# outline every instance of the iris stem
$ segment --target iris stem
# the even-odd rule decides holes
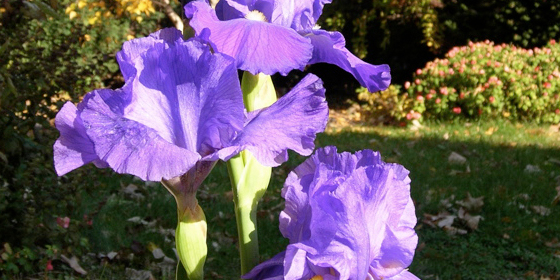
[[[235,212],[237,225],[241,267],[241,274],[243,275],[251,271],[259,262],[259,250],[257,228],[257,209],[258,203],[264,194],[270,181],[271,175],[271,168],[261,165],[249,151],[243,151],[227,161],[228,171],[232,186],[234,196]],[[276,93],[270,76],[262,74],[254,75],[248,72],[244,72],[241,84],[244,104],[248,112],[268,107],[276,101]]]
[[[246,176],[245,164],[240,153],[232,158],[227,163],[229,176],[231,181],[234,199],[236,220],[238,232],[241,267],[241,275],[248,273],[252,268],[258,264],[259,260],[259,249],[258,242],[256,212],[257,210],[256,203],[251,203],[247,206],[247,196],[252,196],[251,194],[239,189],[243,187]]]

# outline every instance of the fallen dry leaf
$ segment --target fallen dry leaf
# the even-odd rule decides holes
[[[462,165],[466,163],[467,159],[463,156],[460,154],[455,152],[451,152],[451,153],[448,158],[448,162],[451,164],[455,164]]]
[[[470,193],[467,192],[467,197],[464,199],[460,201],[456,201],[456,205],[457,204],[463,207],[469,212],[475,212],[480,210],[484,204],[484,196],[473,198]]]
[[[437,226],[441,228],[447,227],[452,225],[454,221],[457,217],[453,215],[449,215],[445,216],[437,222]]]
[[[114,251],[112,251],[110,252],[105,256],[110,260],[113,260],[118,254],[118,253]]]
[[[531,206],[531,208],[535,213],[540,215],[543,216],[547,216],[551,214],[551,210],[549,208],[542,206],[538,205],[536,206]]]
[[[440,205],[445,208],[451,208],[453,205],[452,201],[456,198],[454,197],[456,196],[452,195],[450,197],[446,199],[442,199],[440,202]]]
[[[466,230],[457,228],[452,226],[447,226],[443,228],[449,235],[463,235],[469,233]]]
[[[73,257],[69,258],[62,254],[61,257],[61,259],[69,265],[73,270],[82,275],[87,275],[87,272],[80,266],[78,262],[78,258],[75,256],[71,256]]]
[[[150,271],[146,270],[137,270],[130,268],[126,268],[125,270],[125,274],[127,279],[136,280],[155,280],[155,278],[151,273]]]
[[[458,218],[464,221],[469,229],[474,230],[476,230],[480,221],[483,220],[483,217],[479,215],[474,216],[465,211],[464,208],[461,207],[458,212]]]
[[[452,215],[449,213],[444,211],[437,214],[438,215],[433,215],[425,213],[424,214],[425,219],[422,221],[426,224],[435,228],[443,228],[447,226],[451,226],[453,223],[456,216]]]
[[[529,164],[525,166],[524,172],[530,174],[539,173],[543,171],[538,167],[539,166]]]

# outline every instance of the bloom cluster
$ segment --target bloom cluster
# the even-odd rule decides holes
[[[235,211],[240,239],[241,271],[246,273],[257,264],[258,255],[255,218],[257,203],[268,185],[271,168],[287,161],[288,149],[306,156],[313,154],[315,135],[325,129],[328,113],[322,81],[313,74],[306,75],[289,93],[277,100],[269,75],[303,68],[307,64],[321,62],[333,63],[353,74],[362,85],[372,90],[384,90],[390,82],[389,66],[367,64],[350,53],[344,46],[342,34],[313,28],[326,0],[303,1],[257,0],[251,1],[221,0],[215,10],[205,1],[191,2],[184,7],[197,36],[186,41],[177,29],[163,29],[146,37],[126,42],[116,57],[126,84],[118,90],[102,89],[88,93],[78,105],[68,102],[62,107],[54,122],[61,135],[54,145],[54,159],[56,172],[61,176],[90,162],[99,167],[108,167],[119,173],[131,174],[147,181],[161,181],[176,199],[178,214],[176,244],[180,262],[177,273],[178,279],[185,273],[189,280],[203,279],[202,265],[206,258],[206,218],[196,199],[196,191],[219,159],[227,161],[234,194]],[[408,172],[401,166],[382,162],[378,153],[366,150],[353,154],[339,153],[333,146],[319,150],[288,177],[283,194],[287,206],[281,214],[280,230],[291,242],[284,252],[256,267],[244,277],[254,279],[303,279],[320,277],[326,279],[418,279],[406,270],[412,260],[418,239],[414,231],[416,218],[410,194]],[[238,69],[247,71],[240,82]]]
[[[437,59],[427,64],[425,68],[417,70],[412,81],[404,83],[404,88],[409,97],[414,100],[411,110],[418,113],[427,118],[449,118],[464,117],[468,118],[487,117],[499,117],[518,119],[531,119],[539,122],[556,123],[560,121],[560,99],[557,93],[560,88],[560,74],[557,58],[560,54],[560,46],[552,39],[548,45],[542,48],[526,49],[504,44],[496,45],[489,41],[475,43],[471,42],[466,46],[456,47],[450,50],[444,59]]]
[[[525,49],[505,44],[496,45],[489,41],[475,43],[471,42],[467,45],[451,49],[444,58],[428,62],[424,68],[416,70],[411,81],[405,82],[402,87],[392,85],[388,90],[377,93],[369,93],[363,88],[358,90],[360,99],[368,102],[367,108],[376,118],[390,121],[407,122],[421,119],[493,118],[497,117],[509,119],[530,120],[547,123],[560,123],[560,97],[557,93],[560,88],[560,71],[557,58],[560,54],[560,45],[551,39],[544,48]]]

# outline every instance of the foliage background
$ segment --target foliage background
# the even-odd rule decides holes
[[[5,277],[21,277],[41,273],[52,259],[59,259],[61,255],[82,255],[97,248],[96,235],[83,235],[81,231],[90,227],[92,217],[105,214],[103,206],[118,194],[121,185],[134,179],[126,176],[118,176],[109,171],[86,167],[76,171],[70,176],[57,177],[53,169],[52,158],[52,146],[58,135],[52,120],[65,101],[77,103],[86,92],[103,87],[119,88],[123,82],[114,56],[125,40],[146,35],[160,28],[173,26],[165,14],[162,2],[145,0],[47,0],[2,0],[0,10],[0,141],[0,238],[1,248],[0,273]],[[348,38],[347,47],[368,62],[377,64],[386,63],[392,67],[393,83],[399,85],[411,79],[415,70],[437,57],[441,57],[454,46],[466,45],[469,40],[476,41],[489,39],[497,43],[510,43],[528,48],[544,46],[548,40],[560,37],[560,5],[559,1],[493,0],[422,0],[336,1],[326,6],[320,24],[326,30],[339,30]],[[355,99],[357,84],[349,74],[329,65],[314,65],[307,70],[317,74],[324,80],[331,106],[343,106],[346,99]],[[303,74],[295,72],[287,77],[274,77],[278,85],[287,88],[294,84]],[[60,226],[56,218],[73,217],[68,227]],[[170,2],[169,6],[181,15],[179,2]],[[159,221],[171,228],[172,221]],[[129,264],[123,260],[121,268]]]

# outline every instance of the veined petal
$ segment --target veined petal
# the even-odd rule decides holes
[[[370,92],[374,92],[387,89],[391,81],[390,68],[387,64],[379,65],[374,65],[366,63],[354,55],[345,48],[345,41],[343,35],[338,32],[330,32],[322,30],[308,30],[299,32],[303,35],[311,39],[311,42],[314,46],[312,59],[310,60],[310,64],[323,62],[336,65],[353,75],[363,87],[366,87]]]
[[[416,221],[414,206],[410,197],[410,181],[407,170],[396,164],[387,164],[381,161],[378,153],[368,150],[361,151],[354,154],[346,153],[337,154],[335,147],[320,148],[313,156],[290,173],[281,194],[286,200],[286,205],[280,216],[280,228],[284,236],[289,238],[290,242],[285,257],[285,277],[289,272],[295,280],[300,275],[308,279],[308,270],[312,270],[314,275],[320,275],[335,279],[369,279],[367,275],[389,279],[402,274],[410,263],[417,244],[417,238],[414,228]],[[292,259],[305,260],[303,265],[301,261],[291,262]]]
[[[414,230],[416,219],[413,202],[411,198],[403,211],[396,212],[401,213],[403,220],[409,220],[402,223],[397,227],[387,226],[383,235],[382,243],[376,255],[372,261],[370,267],[370,273],[378,277],[390,279],[403,272],[402,268],[408,267],[412,262],[414,256],[414,252],[418,242],[418,238]],[[413,223],[409,222],[414,219]]]
[[[74,104],[70,102],[66,102],[56,116],[55,121],[56,128],[60,131],[60,136],[55,143],[53,147],[54,159],[54,163],[57,174],[61,176],[79,167],[91,162],[95,162],[100,167],[107,167],[99,158],[95,152],[94,145],[87,135],[82,120],[78,115],[78,110]]]
[[[322,81],[316,76],[309,74],[288,93],[269,107],[249,113],[243,129],[229,145],[229,147],[218,152],[220,158],[225,160],[245,149],[249,150],[261,164],[268,166],[277,166],[287,160],[287,149],[291,149],[303,155],[310,155],[314,148],[314,141],[317,133],[324,131],[328,117],[328,109],[324,94],[325,90],[322,86]]]
[[[186,17],[191,18],[190,24],[198,34],[205,28],[211,29],[210,39],[217,47],[217,51],[234,57],[237,62],[237,68],[248,71],[254,74],[263,73],[269,75],[277,73],[286,75],[293,69],[303,69],[311,58],[313,47],[308,38],[304,38],[292,29],[269,23],[244,19],[234,19],[226,21],[220,21],[211,7],[206,2],[194,1],[185,6]]]
[[[333,0],[277,0],[275,3],[273,12],[270,21],[273,23],[292,28],[297,31],[312,29],[316,24],[321,14],[325,4],[330,4]]]
[[[155,181],[172,178],[185,173],[201,158],[198,154],[177,146],[166,141],[153,129],[132,120],[123,117],[122,112],[123,105],[120,96],[123,90],[98,90],[87,95],[83,102],[83,109],[80,114],[86,128],[87,134],[94,144],[96,153],[103,161],[107,162],[112,169],[119,173],[126,173],[136,175],[144,180]]]
[[[196,153],[204,157],[223,147],[223,144],[233,138],[237,131],[242,129],[244,117],[242,95],[236,68],[232,58],[218,53],[212,54],[209,49],[200,42],[192,41],[179,43],[169,48],[162,44],[157,44],[143,55],[137,62],[138,68],[144,67],[135,80],[130,104],[125,108],[123,116],[142,124],[156,131],[158,135],[168,142]]]
[[[126,81],[130,78],[135,76],[137,71],[141,71],[141,69],[135,69],[135,60],[143,54],[157,43],[163,43],[169,46],[182,41],[182,35],[180,31],[174,28],[166,28],[151,34],[147,37],[138,38],[125,42],[121,51],[118,52],[116,56],[118,62],[125,81]]]

